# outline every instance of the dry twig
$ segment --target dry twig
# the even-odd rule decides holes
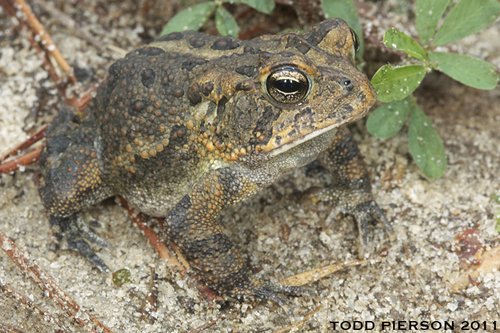
[[[9,285],[0,283],[0,289],[12,298],[13,298],[41,315],[45,321],[53,323],[60,327],[62,331],[66,332],[70,332],[60,321],[42,309],[26,296]]]
[[[40,153],[42,148],[38,148],[18,158],[16,158],[8,162],[4,163],[0,165],[0,174],[5,173],[7,173],[18,170],[20,165],[21,166],[25,166],[33,163],[39,160]]]
[[[47,125],[43,127],[39,130],[39,131],[19,145],[7,153],[0,157],[0,163],[2,162],[11,156],[15,155],[19,152],[25,149],[26,149],[36,142],[37,142],[45,136],[48,125]]]
[[[175,257],[162,241],[158,235],[154,231],[148,227],[146,222],[142,218],[142,217],[134,212],[134,209],[129,206],[127,201],[122,197],[118,197],[120,202],[126,210],[138,227],[143,233],[153,247],[158,253],[160,257],[165,260],[171,265],[178,267],[182,270],[185,275],[186,269]]]
[[[383,259],[373,259],[371,260],[364,260],[348,262],[337,264],[335,264],[316,269],[301,273],[283,280],[279,282],[280,284],[296,286],[301,286],[313,283],[324,277],[344,268],[349,267],[356,266],[368,263],[374,263],[381,262]]]
[[[90,330],[95,333],[103,331],[107,333],[113,333],[110,329],[82,308],[68,295],[37,265],[0,230],[0,247],[23,272],[28,277],[39,287],[54,301],[76,321]]]
[[[63,25],[74,32],[74,34],[85,40],[91,44],[102,53],[106,52],[106,50],[99,41],[94,38],[87,29],[78,26],[78,24],[69,16],[55,7],[53,3],[42,0],[34,0],[32,1],[42,8],[48,13],[50,14]]]
[[[77,80],[73,73],[73,71],[62,55],[60,51],[57,47],[47,31],[36,17],[32,11],[30,6],[23,0],[9,0],[12,6],[16,9],[21,11],[24,16],[18,15],[17,14],[17,18],[25,20],[28,25],[35,36],[39,36],[41,39],[41,43],[48,54],[52,55],[59,65],[68,76],[73,84],[78,84]]]
[[[156,317],[151,314],[157,312],[157,298],[158,290],[156,286],[157,279],[157,275],[155,271],[154,267],[151,267],[151,272],[148,289],[148,293],[142,301],[141,307],[138,312],[141,313],[142,319],[148,323],[152,324],[156,321]]]

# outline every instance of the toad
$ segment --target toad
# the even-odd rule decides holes
[[[39,192],[49,220],[53,236],[52,249],[56,250],[64,242],[71,249],[80,253],[103,271],[109,271],[106,265],[86,242],[99,239],[87,230],[79,215],[83,209],[114,195],[121,195],[135,208],[151,216],[164,218],[163,237],[175,244],[193,269],[209,286],[221,294],[241,300],[269,299],[286,308],[286,303],[278,293],[301,295],[306,289],[273,283],[252,277],[245,261],[218,223],[216,218],[222,210],[255,194],[285,173],[316,160],[334,176],[334,184],[314,194],[317,199],[331,203],[335,213],[353,214],[358,225],[360,244],[367,244],[367,222],[372,218],[382,223],[390,235],[393,229],[373,198],[369,178],[357,146],[345,125],[363,117],[376,100],[376,93],[365,75],[357,69],[354,63],[359,43],[356,35],[342,19],[327,19],[305,34],[268,35],[247,41],[189,31],[168,34],[118,60],[109,69],[109,75],[83,113],[65,108],[55,117],[47,132],[47,140],[40,159],[42,174]]]

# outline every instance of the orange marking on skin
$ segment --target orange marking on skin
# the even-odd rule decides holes
[[[213,142],[207,142],[206,147],[207,150],[211,152],[215,150],[215,148],[213,144],[211,143]]]

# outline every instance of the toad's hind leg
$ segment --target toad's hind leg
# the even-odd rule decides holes
[[[288,315],[292,314],[284,300],[279,297],[278,293],[298,295],[312,293],[307,290],[299,287],[282,285],[257,279],[249,276],[249,270],[245,261],[216,221],[217,217],[222,209],[254,194],[259,187],[238,171],[227,168],[215,170],[206,176],[181,200],[169,214],[165,220],[164,228],[168,240],[176,244],[194,271],[202,277],[206,284],[221,294],[243,300],[271,300],[283,307]]]
[[[81,254],[103,271],[108,271],[107,267],[93,251],[86,240],[104,245],[102,240],[88,229],[82,221],[80,214],[81,210],[110,196],[111,192],[103,182],[94,146],[96,127],[94,118],[89,109],[85,117],[77,111],[64,108],[54,119],[48,129],[46,144],[41,153],[40,162],[42,173],[39,191],[42,201],[49,218],[52,233],[51,250],[55,251],[62,247],[66,247]]]

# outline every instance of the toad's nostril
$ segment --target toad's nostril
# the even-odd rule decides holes
[[[351,89],[352,89],[354,85],[353,86],[352,80],[345,78],[343,80],[342,78],[341,84],[344,88]]]

